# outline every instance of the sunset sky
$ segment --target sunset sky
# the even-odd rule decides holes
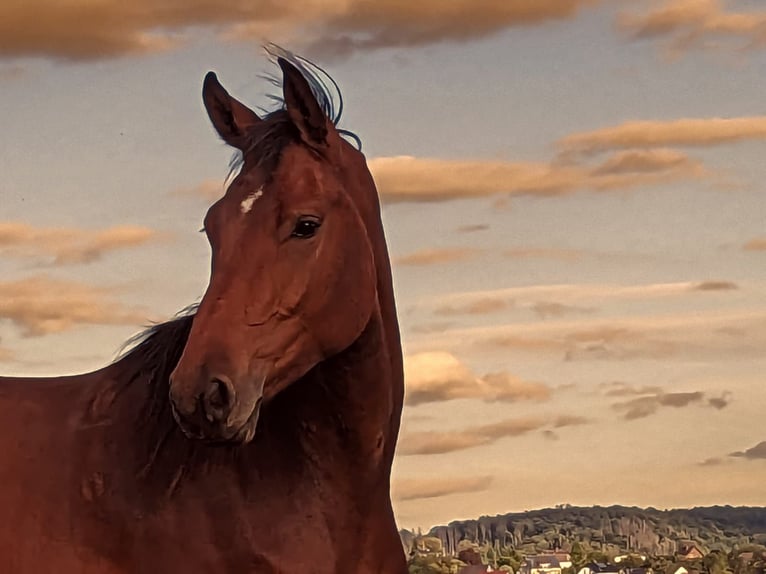
[[[270,85],[258,75],[275,71],[260,46],[269,40],[320,63],[339,84],[346,102],[341,126],[359,135],[382,197],[405,351],[407,398],[392,487],[400,527],[411,527],[561,504],[667,506],[766,504],[766,189],[766,7],[760,0],[290,0],[99,0],[3,0],[0,17],[0,374],[51,375],[96,370],[113,359],[124,341],[151,321],[165,319],[201,297],[208,282],[209,248],[200,228],[206,207],[223,192],[231,151],[217,138],[201,105],[202,77],[211,69],[232,94],[252,106],[269,106]]]

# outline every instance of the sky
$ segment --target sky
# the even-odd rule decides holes
[[[762,423],[766,397],[766,96],[766,7],[757,0],[342,0],[152,1],[5,0],[0,12],[0,374],[42,376],[92,371],[113,360],[129,336],[199,300],[207,285],[210,253],[200,228],[207,207],[223,193],[231,151],[217,138],[201,105],[202,78],[211,69],[230,92],[253,107],[269,105],[270,86],[259,75],[275,71],[261,47],[274,41],[321,64],[339,84],[345,105],[341,126],[358,134],[383,201],[405,356],[406,402],[391,486],[399,527],[424,528],[449,521],[564,504],[675,507],[766,504],[766,433]]]

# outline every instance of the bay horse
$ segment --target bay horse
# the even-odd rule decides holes
[[[215,131],[240,153],[240,167],[223,196],[206,213],[204,228],[212,249],[210,284],[196,309],[148,330],[111,364],[92,373],[52,378],[0,378],[0,572],[11,574],[237,573],[404,574],[407,568],[390,501],[390,473],[400,422],[403,394],[402,354],[389,261],[376,188],[362,152],[349,142],[328,112],[329,88],[308,61],[285,52],[277,58],[282,72],[282,107],[261,116],[227,93],[212,71],[203,79],[203,102]]]

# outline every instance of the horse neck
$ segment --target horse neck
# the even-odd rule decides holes
[[[389,390],[390,394],[391,408],[388,425],[388,435],[386,443],[386,458],[390,463],[393,459],[396,442],[398,435],[404,396],[404,383],[402,349],[394,295],[393,280],[387,247],[383,235],[382,223],[378,217],[378,222],[381,240],[377,242],[375,257],[376,261],[379,305],[388,355],[390,370]]]
[[[389,419],[386,446],[386,457],[389,461],[393,459],[395,445],[399,430],[404,391],[402,349],[394,295],[392,271],[381,214],[381,208],[378,193],[373,179],[367,167],[364,157],[361,153],[354,151],[349,162],[342,171],[346,186],[350,192],[364,223],[373,248],[377,277],[377,288],[381,322],[387,349],[390,372],[389,386],[391,410]]]
[[[360,152],[354,150],[343,154],[344,162],[340,170],[341,177],[355,204],[365,225],[369,239],[372,244],[376,267],[379,305],[387,342],[395,372],[401,372],[401,343],[395,303],[391,267],[382,219],[380,201],[375,183],[367,167],[365,158]]]

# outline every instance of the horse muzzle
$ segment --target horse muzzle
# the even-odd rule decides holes
[[[207,376],[204,383],[192,382],[179,378],[175,373],[171,377],[169,394],[172,413],[183,433],[189,438],[214,443],[228,443],[245,444],[251,441],[254,437],[263,397],[263,383],[243,382],[236,384],[229,378],[223,375]]]

